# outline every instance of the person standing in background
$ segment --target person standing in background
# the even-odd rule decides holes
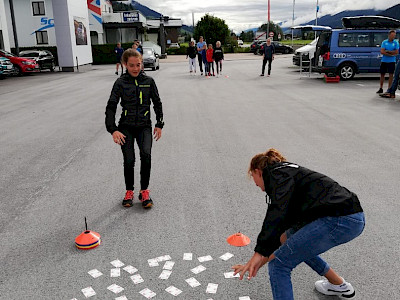
[[[386,73],[389,73],[388,89],[392,84],[394,71],[395,71],[396,56],[399,54],[399,41],[395,40],[396,34],[396,30],[390,30],[388,35],[388,39],[384,40],[381,45],[381,52],[382,56],[380,70],[381,75],[380,78],[380,87],[377,93],[379,94],[383,93],[383,86],[385,78]]]
[[[191,75],[193,72],[193,70],[195,74],[196,72],[196,52],[197,54],[196,48],[194,44],[194,41],[191,41],[188,48],[187,49],[187,54],[186,58],[190,57],[189,58],[189,69]]]
[[[205,52],[207,47],[206,44],[203,39],[203,36],[200,36],[199,38],[199,42],[197,44],[198,59],[201,75],[203,75],[203,52]]]
[[[267,41],[265,45],[264,46],[263,59],[262,68],[262,72],[260,76],[264,76],[266,63],[268,62],[268,77],[270,76],[271,70],[272,60],[274,59],[275,49],[274,45],[271,44],[271,39],[267,39]]]
[[[123,66],[121,62],[122,55],[124,51],[125,50],[121,47],[121,43],[117,43],[117,45],[114,50],[116,55],[116,70],[115,74],[118,75],[119,67],[121,64],[121,74],[123,74]]]

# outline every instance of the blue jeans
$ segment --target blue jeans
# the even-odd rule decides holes
[[[395,71],[393,78],[393,81],[391,86],[387,91],[387,93],[394,94],[395,94],[397,88],[398,88],[400,72],[400,59],[397,63]]]
[[[274,300],[293,300],[293,293],[291,279],[291,271],[300,263],[304,262],[320,275],[324,276],[331,267],[318,255],[336,246],[350,241],[360,235],[364,228],[365,224],[364,213],[361,212],[350,215],[337,217],[324,217],[316,220],[306,225],[297,231],[290,229],[286,231],[287,237],[287,241],[283,244],[274,253],[276,258],[268,263],[270,282]]]

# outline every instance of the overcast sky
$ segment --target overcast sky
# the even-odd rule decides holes
[[[225,20],[230,29],[237,33],[250,28],[258,27],[267,21],[267,8],[268,0],[182,0],[138,0],[136,1],[164,15],[176,18],[182,18],[184,25],[192,25],[192,11],[194,15],[195,24],[201,17],[207,13]],[[400,3],[400,0],[319,0],[319,9],[318,17],[328,14],[335,14],[345,10],[374,9],[383,10]],[[292,26],[293,0],[270,0],[271,6],[270,16],[272,21],[276,23],[286,21],[288,26]],[[295,19],[294,24],[300,24],[315,19],[316,5],[316,0],[295,0]]]

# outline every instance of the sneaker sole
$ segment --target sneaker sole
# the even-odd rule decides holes
[[[151,208],[153,205],[153,203],[149,203],[146,205],[142,207],[144,208]]]
[[[131,203],[123,203],[122,206],[125,207],[131,207],[134,205]]]
[[[317,287],[315,287],[317,291],[321,293],[322,294],[330,296],[342,296],[344,298],[353,298],[355,295],[355,289],[352,294],[341,294],[343,293],[339,291],[335,291],[331,290],[326,291]]]

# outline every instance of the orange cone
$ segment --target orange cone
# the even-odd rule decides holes
[[[87,227],[86,216],[85,218],[85,224],[86,230],[76,237],[75,242],[76,247],[79,249],[83,250],[87,250],[95,248],[100,245],[101,241],[101,238],[99,233],[92,231],[88,230]]]
[[[233,246],[240,247],[248,245],[250,242],[250,238],[243,234],[239,232],[228,237],[227,240],[228,243]]]

